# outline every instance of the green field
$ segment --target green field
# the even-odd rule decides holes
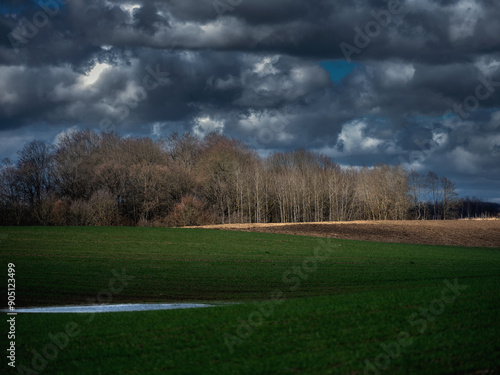
[[[191,301],[213,303],[217,306],[202,309],[94,314],[19,314],[16,318],[16,371],[8,367],[3,355],[0,373],[53,374],[258,374],[262,373],[303,374],[413,374],[497,373],[500,368],[500,249],[394,244],[322,239],[309,237],[193,229],[59,227],[2,227],[0,231],[0,258],[2,262],[2,307],[7,305],[7,263],[15,263],[16,307],[98,303]],[[8,349],[6,314],[2,313],[2,351]]]

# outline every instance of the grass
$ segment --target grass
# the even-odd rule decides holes
[[[0,258],[5,268],[2,285],[2,299],[6,296],[6,263],[16,263],[16,306],[86,304],[100,297],[102,301],[121,302],[216,301],[245,303],[204,309],[100,314],[18,314],[16,328],[17,364],[32,368],[33,350],[40,353],[52,342],[48,335],[64,332],[68,323],[74,322],[75,334],[40,373],[50,374],[160,374],[301,373],[305,374],[420,373],[430,374],[465,373],[500,370],[500,336],[498,318],[500,307],[500,249],[472,248],[376,243],[259,233],[213,231],[197,229],[119,228],[75,228],[9,227],[0,229]],[[116,293],[110,293],[110,282],[115,276],[113,270],[133,276],[126,285],[112,284]],[[448,289],[444,295],[445,280],[455,281],[468,287],[454,294]],[[314,261],[315,250],[328,258]],[[279,290],[280,302],[270,300]],[[367,370],[365,359],[376,366]],[[8,346],[3,333],[3,348]],[[392,356],[385,354],[382,343]],[[402,331],[405,339],[397,341]],[[8,329],[4,321],[2,331]]]

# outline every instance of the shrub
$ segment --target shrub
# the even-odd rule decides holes
[[[111,193],[106,190],[99,190],[94,193],[90,199],[89,203],[91,208],[92,213],[92,217],[91,224],[95,226],[108,226],[117,224],[118,209],[116,201],[114,197]]]
[[[67,203],[60,199],[54,203],[54,204],[52,208],[51,217],[51,223],[54,225],[59,226],[63,226],[67,224],[67,222],[69,211],[69,207]]]
[[[92,219],[92,211],[90,205],[86,201],[78,199],[72,202],[69,209],[70,215],[70,225],[81,226],[86,226],[91,225]]]
[[[209,220],[204,208],[204,203],[199,200],[193,196],[188,196],[182,198],[180,203],[177,203],[174,207],[173,211],[167,218],[167,225],[176,227],[187,226],[193,226],[206,224]]]

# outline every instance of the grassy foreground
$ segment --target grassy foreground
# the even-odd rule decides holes
[[[16,370],[11,371],[3,355],[1,373],[92,374],[295,373],[314,374],[473,373],[500,370],[500,249],[489,249],[374,243],[258,233],[227,232],[195,229],[118,228],[0,228],[0,256],[2,267],[2,305],[6,307],[7,263],[16,264],[16,307],[29,306],[98,303],[192,301],[245,302],[241,304],[200,309],[129,313],[83,314],[19,314],[16,318]],[[6,317],[2,324],[2,350],[8,349]]]

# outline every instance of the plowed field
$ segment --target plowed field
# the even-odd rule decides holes
[[[445,245],[456,246],[483,247],[500,247],[500,220],[451,220],[449,221],[364,221],[309,223],[285,224],[233,224],[204,226],[204,228],[257,232],[288,234],[334,238],[368,241],[416,244]]]

